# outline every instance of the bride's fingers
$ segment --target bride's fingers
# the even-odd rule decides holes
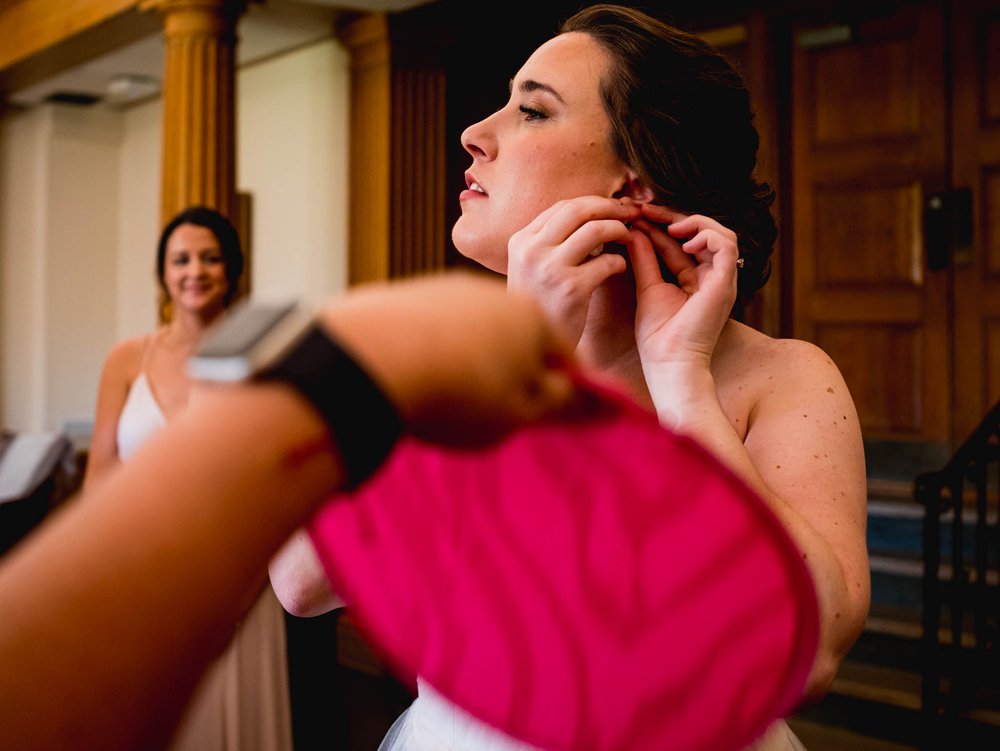
[[[671,225],[671,229],[676,228],[677,233],[682,235],[685,233],[691,236],[700,233],[708,232],[716,235],[722,240],[727,242],[736,243],[738,239],[736,233],[713,220],[707,220],[703,222],[684,222],[685,225],[690,224],[693,228],[689,230],[687,226]],[[698,219],[704,219],[702,216]]]
[[[623,273],[627,270],[627,264],[625,258],[617,253],[606,253],[598,256],[578,267],[581,280],[586,287],[595,288],[611,276]]]
[[[653,246],[668,268],[675,276],[683,271],[696,265],[696,261],[692,256],[685,252],[678,240],[672,237],[659,225],[640,219],[633,223],[634,227],[649,236]]]
[[[663,283],[663,278],[661,274],[656,252],[647,233],[638,229],[633,229],[628,240],[625,245],[631,264],[636,284],[637,293],[641,293],[651,287]]]
[[[693,256],[700,263],[711,263],[727,271],[731,265],[735,269],[738,256],[738,246],[734,239],[721,234],[714,229],[707,229],[699,232],[683,244],[683,251]]]
[[[624,244],[628,241],[630,231],[626,224],[618,220],[607,219],[590,221],[576,229],[560,246],[567,262],[573,265],[579,265],[591,257],[601,255],[604,245],[609,243]]]
[[[533,228],[539,240],[551,246],[559,245],[574,233],[590,224],[605,222],[616,222],[623,227],[641,215],[639,206],[634,203],[597,196],[583,196],[558,202],[529,225]],[[541,216],[545,216],[544,221],[538,222]]]
[[[737,235],[727,227],[711,217],[699,214],[687,214],[662,205],[648,203],[642,205],[642,213],[645,218],[655,223],[666,225],[670,235],[677,238],[692,236],[703,229],[715,229],[724,235],[729,236],[735,241]]]
[[[643,204],[643,220],[638,220],[644,225],[652,225],[653,229],[649,231],[658,250],[675,247],[660,238],[667,237],[677,242],[683,253],[693,255],[709,248],[713,253],[725,250],[725,243],[730,243],[736,249],[738,239],[736,233],[716,220],[700,214],[689,215],[661,206],[650,204]],[[679,265],[675,272],[684,269],[678,256],[674,256],[674,262]],[[715,233],[711,246],[703,233]],[[664,255],[664,260],[670,262],[668,257]],[[704,262],[707,258],[697,259]]]
[[[670,224],[682,221],[690,216],[686,213],[680,212],[662,205],[650,203],[644,203],[642,207],[643,216],[655,223],[664,224]]]
[[[736,242],[737,234],[714,219],[701,215],[691,215],[670,224],[667,228],[670,235],[676,238],[692,237],[700,232],[709,230],[717,232],[722,236]]]

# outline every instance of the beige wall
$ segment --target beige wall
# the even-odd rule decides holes
[[[241,71],[238,81],[237,102],[238,189],[252,194],[252,291],[268,294],[290,294],[317,297],[345,289],[347,276],[347,215],[348,53],[337,43],[329,41]]]
[[[59,420],[80,415],[80,407],[94,401],[93,380],[80,374],[101,362],[94,352],[113,329],[115,318],[115,259],[109,250],[117,247],[119,207],[114,199],[118,194],[117,159],[122,135],[122,118],[106,110],[89,112],[71,106],[48,106],[52,130],[47,151],[44,258],[46,263],[43,286],[45,322],[43,330],[44,369],[37,376],[44,383],[39,410],[46,420]]]
[[[159,234],[160,212],[159,189],[160,185],[162,109],[160,99],[127,109],[123,114],[123,134],[119,156],[119,190],[117,201],[120,208],[117,229],[116,261],[116,321],[112,336],[113,340],[139,335],[152,329],[157,323],[157,302],[155,266],[155,255]]]
[[[43,156],[49,135],[49,112],[39,111],[8,116],[0,120],[0,418],[0,425],[7,427],[35,426],[45,421],[41,406],[43,402],[37,375],[44,370],[43,337],[45,322],[44,295],[44,232],[46,161]]]
[[[102,363],[114,340],[148,331],[156,321],[155,247],[159,231],[158,202],[162,110],[158,99],[118,112],[99,105],[87,108],[50,105],[0,118],[0,427],[34,432],[90,422]],[[255,291],[320,297],[344,290],[346,276],[347,107],[348,57],[337,42],[329,39],[238,72],[238,188],[253,195],[253,287]]]

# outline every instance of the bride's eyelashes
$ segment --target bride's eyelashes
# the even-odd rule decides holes
[[[547,119],[548,115],[540,110],[526,105],[522,105],[518,108],[526,121],[534,121]]]

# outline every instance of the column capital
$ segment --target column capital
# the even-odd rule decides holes
[[[245,11],[248,4],[248,0],[144,0],[142,6],[144,10],[157,12],[163,19],[164,33],[167,38],[179,36],[185,37],[208,36],[234,37],[236,24],[239,18]]]
[[[193,204],[203,204],[216,209],[236,221],[235,160],[235,71],[236,21],[247,5],[247,0],[145,0],[145,7],[159,13],[163,19],[165,48],[163,95],[164,130],[163,153],[162,219],[165,223],[180,209]]]
[[[139,4],[141,9],[147,11],[155,11],[165,14],[184,11],[191,11],[212,12],[237,18],[244,12],[250,0],[142,0]]]

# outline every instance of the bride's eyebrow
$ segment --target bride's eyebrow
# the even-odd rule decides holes
[[[524,93],[528,93],[536,91],[544,91],[551,95],[561,103],[565,103],[557,91],[552,87],[546,84],[530,79],[525,79],[518,85],[518,90]],[[509,89],[513,91],[514,78],[509,81]]]

